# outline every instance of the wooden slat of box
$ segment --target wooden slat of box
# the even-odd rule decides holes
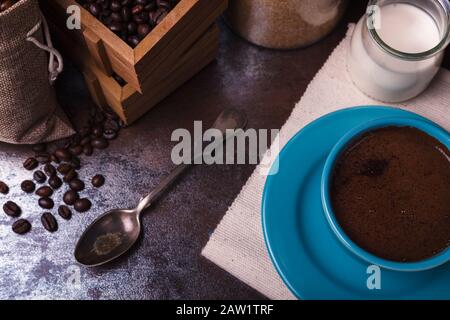
[[[90,92],[95,103],[100,106],[108,106],[112,107],[125,123],[129,124],[133,122],[202,69],[216,57],[219,45],[219,31],[217,25],[212,25],[207,32],[202,36],[180,57],[171,66],[168,72],[159,72],[158,75],[152,75],[151,80],[151,86],[144,85],[147,89],[145,94],[141,94],[128,84],[123,87],[120,86],[115,79],[103,73],[101,69],[95,64],[91,57],[77,47],[73,48],[69,51],[68,43],[62,44],[66,49],[64,52],[69,55],[82,71],[85,77],[86,84]],[[62,35],[65,33],[52,25],[52,30]],[[68,40],[61,39],[63,42]]]

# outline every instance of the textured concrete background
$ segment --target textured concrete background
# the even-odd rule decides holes
[[[0,179],[8,182],[11,188],[9,196],[0,195],[1,204],[12,198],[22,206],[25,217],[33,221],[33,230],[23,237],[12,234],[10,218],[0,212],[0,299],[40,298],[53,299],[260,299],[264,297],[200,256],[202,248],[251,173],[254,165],[199,166],[192,169],[154,206],[143,215],[143,235],[132,251],[119,260],[105,267],[86,269],[76,265],[72,254],[77,240],[86,226],[97,216],[103,212],[115,207],[133,207],[141,196],[152,189],[159,180],[173,168],[170,158],[172,131],[177,128],[193,129],[193,120],[202,120],[208,126],[225,107],[233,107],[244,111],[249,119],[249,128],[280,128],[303,93],[307,85],[333,49],[344,35],[348,21],[355,21],[364,11],[364,1],[357,1],[358,5],[352,4],[346,18],[334,33],[315,45],[303,50],[275,51],[258,48],[235,36],[222,24],[221,49],[218,59],[132,126],[122,131],[120,137],[105,151],[83,159],[82,177],[88,178],[97,173],[103,173],[107,179],[106,185],[99,190],[88,190],[83,193],[97,199],[89,213],[77,214],[68,222],[58,218],[59,231],[53,234],[46,232],[39,223],[41,211],[37,206],[37,196],[24,196],[19,187],[20,181],[31,176],[20,165],[31,152],[29,147],[0,144]],[[69,66],[57,86],[62,105],[81,123],[86,106],[90,103],[79,74]],[[81,281],[79,285],[70,282],[79,274]],[[54,197],[56,203],[62,196],[60,191]]]

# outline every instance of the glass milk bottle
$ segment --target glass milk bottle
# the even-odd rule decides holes
[[[367,95],[375,99],[386,102],[398,102],[407,100],[416,96],[425,90],[438,71],[442,60],[444,50],[448,43],[450,14],[450,6],[448,0],[371,0],[369,4],[366,15],[358,22],[352,37],[347,64],[348,70],[355,85]]]

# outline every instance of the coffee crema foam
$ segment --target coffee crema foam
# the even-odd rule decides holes
[[[338,159],[333,174],[330,193],[334,213],[341,227],[352,240],[363,249],[377,256],[388,260],[400,262],[414,262],[429,258],[445,250],[450,245],[450,151],[441,143],[433,137],[415,128],[392,126],[367,132],[351,143]]]

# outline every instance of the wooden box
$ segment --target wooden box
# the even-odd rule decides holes
[[[191,78],[208,64],[215,59],[219,46],[219,28],[214,24],[178,58],[174,61],[167,61],[160,66],[161,71],[151,75],[144,84],[145,92],[146,93],[142,94],[136,90],[129,84],[122,86],[112,77],[106,74],[101,70],[90,56],[77,47],[70,48],[68,43],[62,43],[63,47],[63,52],[71,58],[83,73],[88,88],[95,103],[101,107],[106,106],[110,106],[120,117],[127,124],[132,123],[185,82]],[[60,41],[68,41],[61,37]],[[55,32],[58,32],[57,27]]]
[[[165,61],[177,59],[211,26],[227,7],[228,0],[181,0],[164,19],[161,23],[154,28],[140,43],[137,47],[133,49],[81,6],[81,30],[70,30],[66,28],[67,12],[67,7],[79,4],[74,0],[41,0],[41,6],[42,10],[48,19],[61,30],[63,30],[65,37],[70,39],[72,47],[76,47],[84,53],[88,53],[99,69],[106,75],[110,76],[115,73],[125,80],[134,90],[143,93],[148,78],[152,76]]]

